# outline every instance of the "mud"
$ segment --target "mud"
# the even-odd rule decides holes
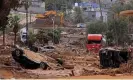
[[[38,57],[42,60],[46,60],[48,64],[49,64],[51,68],[46,70],[38,69],[33,70],[25,69],[12,59],[11,52],[11,48],[10,46],[6,46],[6,48],[0,46],[0,65],[4,65],[5,66],[0,66],[0,78],[4,78],[8,79],[13,78],[22,79],[20,78],[27,79],[39,79],[58,78],[67,78],[78,79],[83,78],[83,79],[87,78],[100,79],[105,78],[103,79],[112,78],[132,78],[132,71],[133,71],[132,67],[133,67],[132,63],[133,61],[129,61],[128,64],[123,64],[119,67],[121,68],[111,69],[103,69],[100,67],[100,63],[98,54],[93,54],[87,53],[85,48],[80,46],[82,44],[77,43],[77,42],[73,44],[63,42],[58,45],[54,45],[56,46],[56,51],[51,53],[34,53],[26,50],[26,52],[31,53],[31,54],[26,55],[30,57],[30,59],[34,59],[33,58],[37,60],[39,58],[35,56],[38,54],[42,55],[40,56],[42,57]],[[63,63],[61,66],[57,61],[54,60],[59,59],[64,62]],[[71,40],[72,42],[75,40]],[[79,40],[79,39],[80,38],[76,39]],[[77,32],[79,32],[78,30]],[[43,56],[43,59],[42,58]]]
[[[61,52],[49,53],[39,53],[43,56],[41,57],[45,57],[45,58],[52,68],[47,70],[38,69],[34,70],[23,69],[18,63],[13,64],[13,60],[10,54],[2,55],[0,57],[0,63],[1,65],[5,65],[6,67],[1,66],[0,69],[0,77],[3,78],[29,78],[41,79],[56,78],[65,78],[69,77],[76,78],[96,78],[93,76],[104,78],[106,78],[106,74],[108,78],[113,78],[112,76],[116,77],[116,79],[118,75],[128,77],[129,75],[129,79],[131,76],[130,76],[132,73],[132,68],[131,61],[130,60],[128,64],[122,64],[120,68],[112,69],[102,69],[100,68],[99,57],[97,55],[93,54],[84,54],[79,56],[79,55],[74,53],[71,51],[63,52],[65,51],[59,51]],[[56,59],[61,59],[63,61],[63,65],[61,66],[54,65],[58,63],[54,60]],[[124,75],[128,73],[131,73],[127,75]],[[72,77],[74,76],[80,76],[78,77]],[[10,48],[9,51],[10,52]],[[31,55],[30,57],[32,57]],[[129,64],[131,65],[128,65]],[[84,77],[85,76],[87,77]]]
[[[131,75],[128,76],[121,74],[116,76],[102,75],[98,75],[84,76],[78,76],[70,78],[68,79],[133,79],[133,76]]]

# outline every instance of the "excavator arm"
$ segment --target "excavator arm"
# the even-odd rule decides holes
[[[37,13],[36,18],[41,18],[42,19],[52,16],[56,16],[57,14],[57,12],[55,11],[48,11],[43,14],[38,14]]]

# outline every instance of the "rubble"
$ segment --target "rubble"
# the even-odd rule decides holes
[[[133,60],[129,60],[128,63],[121,64],[119,70],[120,68],[121,73],[133,73]]]
[[[82,66],[75,66],[73,72],[74,72],[74,76],[82,76],[83,74],[83,70]]]

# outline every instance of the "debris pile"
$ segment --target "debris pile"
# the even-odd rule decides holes
[[[133,60],[129,60],[128,62],[120,65],[120,68],[119,68],[122,73],[133,73]]]

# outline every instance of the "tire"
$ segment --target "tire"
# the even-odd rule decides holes
[[[16,56],[19,57],[21,56],[21,54],[20,50],[16,49],[15,52]]]
[[[43,62],[40,63],[40,68],[43,68],[41,69],[46,70],[48,67],[47,63]]]

